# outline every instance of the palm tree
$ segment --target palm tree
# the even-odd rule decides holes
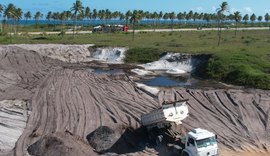
[[[2,5],[0,3],[0,32],[4,31],[3,30],[2,25],[2,19],[1,18],[3,10],[4,9]]]
[[[130,17],[132,14],[133,13],[129,10],[128,10],[125,15],[126,21],[126,27],[128,24],[128,20],[129,22]]]
[[[221,2],[223,3],[219,6],[221,7],[217,9],[218,24],[218,46],[220,45],[221,33],[221,21],[222,21],[224,16],[224,12],[228,11],[228,3],[226,2]]]
[[[243,19],[245,22],[246,25],[248,20],[249,20],[249,16],[250,15],[246,14],[245,15],[243,18]]]
[[[208,22],[210,22],[211,19],[211,15],[207,13],[204,13],[203,17],[203,21],[204,20]]]
[[[108,20],[111,19],[112,14],[110,10],[106,9],[105,12],[105,22],[106,24]]]
[[[142,16],[142,14],[139,14],[142,12],[135,10],[134,10],[132,14],[130,19],[130,23],[132,23],[133,29],[133,38],[132,38],[134,42],[135,32],[135,24],[138,23]]]
[[[8,5],[4,11],[4,17],[6,17],[8,19],[14,19],[15,17],[15,15],[16,7],[11,3],[9,4]]]
[[[204,18],[204,13],[200,13],[199,18],[198,16],[199,20],[203,20]]]
[[[164,21],[165,20],[168,20],[169,18],[169,14],[167,13],[166,12],[163,16]]]
[[[57,20],[59,20],[60,13],[58,12],[53,12],[52,14],[52,18],[54,21],[54,29],[56,26]]]
[[[252,25],[256,19],[257,18],[255,14],[253,13],[250,18],[250,20],[252,21]]]
[[[235,28],[235,37],[236,35],[238,24],[241,20],[242,16],[241,18],[241,15],[239,11],[238,11],[234,12]]]
[[[150,18],[151,20],[151,15],[152,15],[149,11],[146,11],[145,13],[144,11],[143,18],[147,19],[146,20],[148,25]]]
[[[120,12],[116,11],[114,12],[113,12],[111,16],[113,18],[111,19],[116,19],[120,16]]]
[[[59,19],[61,22],[61,33],[60,33],[63,39],[64,33],[65,35],[64,26],[64,21],[68,19],[67,14],[66,10],[65,12],[64,10],[63,12],[59,14]]]
[[[95,9],[93,9],[92,19],[96,20],[97,16],[97,10]]]
[[[188,20],[193,19],[194,13],[193,15],[193,11],[189,11],[189,12],[186,16],[186,20]]]
[[[199,19],[199,15],[196,11],[193,16],[193,21],[196,21],[196,19]]]
[[[177,18],[179,22],[179,25],[181,25],[181,20],[185,19],[184,18],[183,15],[184,14],[180,12],[177,14]]]
[[[156,23],[159,16],[157,12],[155,12],[152,14],[152,18],[154,21],[154,32],[156,29]]]
[[[23,13],[21,8],[17,8],[15,11],[15,19],[17,23],[17,28],[18,26],[17,30],[19,28],[20,24],[20,20],[22,17]],[[16,29],[15,32],[16,34]]]
[[[38,22],[43,16],[43,14],[39,11],[38,10],[34,16],[35,22],[37,27]]]
[[[125,15],[122,13],[119,14],[119,19],[121,22],[122,24],[122,22],[125,18]]]
[[[15,11],[16,13],[16,7],[11,3],[9,4],[8,5],[4,11],[4,16],[7,20],[11,20],[12,22],[12,19],[14,23],[15,21],[16,15]],[[11,33],[12,29],[12,24],[9,24],[9,29],[10,33],[9,31],[10,42],[12,42],[12,33],[11,35],[12,31]]]
[[[48,28],[50,24],[50,20],[52,19],[52,13],[53,12],[49,11],[46,16],[46,18],[48,21]]]
[[[263,18],[262,16],[258,16],[258,20],[261,24],[261,22]]]
[[[84,11],[83,12],[78,14],[77,16],[77,20],[82,21],[83,21],[84,18],[86,18]],[[83,26],[83,23],[82,24]]]
[[[31,17],[31,13],[32,12],[28,11],[24,14],[25,22],[25,27],[29,18],[30,20],[32,16]]]
[[[270,16],[267,12],[264,17],[265,17],[265,21],[268,22],[270,21]],[[269,31],[270,29],[270,24],[269,26]]]
[[[98,17],[101,21],[104,20],[106,15],[105,14],[105,10],[99,10],[98,13]]]
[[[181,21],[185,19],[185,17],[184,13],[180,12],[177,14],[177,18],[180,22]]]
[[[75,27],[77,20],[77,15],[78,13],[82,14],[83,12],[84,7],[83,6],[81,1],[80,0],[76,0],[75,4],[74,2],[72,7],[71,10],[73,13],[74,18],[73,27],[73,39],[75,36]]]
[[[171,21],[171,27],[173,30],[173,22],[175,18],[176,20],[176,16],[174,12],[171,12],[169,15],[169,17]]]
[[[66,11],[66,14],[67,20],[71,18],[72,14],[71,11]]]
[[[87,6],[85,9],[84,14],[85,18],[89,20],[90,18],[91,20],[91,14],[90,7]]]
[[[164,18],[163,17],[163,13],[164,12],[160,11],[158,17],[159,25],[160,23],[160,19]]]

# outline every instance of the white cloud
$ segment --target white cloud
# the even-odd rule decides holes
[[[253,13],[253,12],[252,8],[248,7],[244,7],[243,10],[243,12],[249,14]]]
[[[200,12],[204,10],[202,7],[197,7],[196,10]]]
[[[270,13],[270,9],[266,10],[268,9],[264,10],[264,13]]]
[[[190,9],[194,12],[203,12],[205,10],[203,8],[199,6],[200,7],[192,8]]]
[[[216,12],[217,9],[214,5],[212,8],[212,12]]]
[[[235,8],[230,8],[230,13],[235,13],[233,12],[239,11]]]

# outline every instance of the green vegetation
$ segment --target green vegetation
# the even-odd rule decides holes
[[[265,55],[259,56],[255,54],[253,54],[242,52],[244,53],[237,53],[229,55],[224,54],[220,54],[211,59],[208,63],[207,72],[209,78],[212,78],[219,81],[222,81],[238,85],[241,85],[250,87],[254,87],[264,89],[270,89],[270,77],[269,70],[270,65],[269,60],[270,62],[269,54]],[[267,56],[268,55],[268,58],[262,58],[266,56]]]
[[[131,48],[126,52],[126,56],[124,61],[128,63],[146,63],[155,61],[159,59],[159,54],[160,56],[161,52],[159,49],[155,48]]]
[[[265,89],[270,89],[270,37],[270,30],[260,30],[238,31],[237,36],[235,36],[234,29],[224,31],[221,40],[221,45],[217,47],[217,31],[208,31],[172,32],[157,32],[153,33],[145,32],[137,33],[134,41],[132,41],[132,33],[96,34],[90,34],[78,35],[73,40],[71,35],[60,36],[56,35],[46,35],[46,33],[42,33],[41,35],[32,36],[26,33],[21,36],[15,35],[13,38],[12,43],[31,43],[29,44],[44,43],[81,44],[93,43],[99,46],[116,46],[129,47],[130,50],[127,53],[126,61],[130,63],[143,63],[152,61],[158,59],[160,52],[166,52],[164,51],[197,54],[211,54],[212,56],[206,68],[205,77],[229,83]],[[10,43],[8,34],[5,36],[0,36],[0,44],[8,44]]]

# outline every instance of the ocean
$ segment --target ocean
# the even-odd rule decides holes
[[[197,21],[189,20],[190,21],[184,20],[172,20],[174,21],[168,20],[156,20],[158,21],[150,20],[142,20],[138,23],[144,25],[157,23],[158,24],[171,24],[173,21],[173,24],[199,24],[197,25],[204,24],[214,24],[218,22],[214,20],[208,22],[204,20],[195,20]],[[83,25],[87,26],[88,25],[92,26],[105,24],[109,24],[113,25],[116,24],[120,24],[125,25],[127,21],[123,20],[102,20],[96,19],[98,20],[79,20],[76,22],[78,26],[79,25]],[[61,24],[61,21],[57,20],[41,20],[37,21],[33,20],[20,20],[19,23],[21,25],[33,25],[37,23],[38,24],[53,24],[51,25],[57,24]],[[67,20],[69,21],[63,21],[63,24],[70,25],[74,24],[72,20]],[[11,21],[7,21],[5,22],[11,24],[15,22]],[[226,21],[226,23],[233,23],[233,21]]]

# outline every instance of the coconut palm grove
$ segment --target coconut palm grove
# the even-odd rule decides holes
[[[268,12],[264,15],[248,14],[242,14],[239,11],[231,12],[228,7],[229,6],[227,2],[223,2],[216,10],[216,13],[199,12],[195,12],[191,10],[188,12],[150,12],[146,10],[129,10],[126,12],[115,11],[111,11],[108,9],[102,10],[98,10],[89,6],[84,6],[80,0],[77,0],[71,7],[71,8],[61,12],[55,12],[49,11],[46,13],[39,11],[35,12],[31,12],[27,10],[23,10],[12,3],[8,4],[0,4],[1,32],[4,32],[8,24],[12,25],[25,26],[36,24],[36,25],[40,25],[45,24],[50,26],[55,25],[71,25],[69,24],[86,26],[89,25],[106,24],[110,24],[119,23],[128,25],[134,23],[138,25],[148,25],[152,28],[161,27],[165,27],[164,24],[168,27],[195,27],[199,26],[210,27],[215,27],[221,25],[223,26],[227,23],[231,23],[236,22],[235,27],[240,24],[243,24],[240,26],[269,26],[268,22],[270,21],[270,16]],[[133,20],[135,16],[137,20]]]

